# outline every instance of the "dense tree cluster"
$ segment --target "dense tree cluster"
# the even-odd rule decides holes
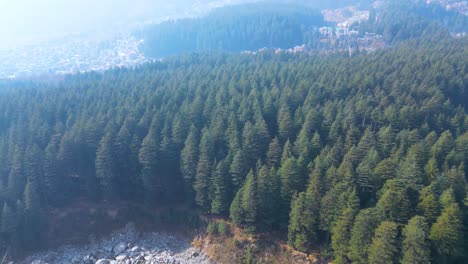
[[[112,201],[123,200],[145,203],[149,206],[184,202],[205,212],[230,219],[250,232],[265,232],[279,230],[288,234],[289,245],[303,251],[311,251],[329,245],[334,253],[336,263],[453,263],[466,261],[467,186],[466,182],[468,153],[467,76],[467,39],[422,45],[415,51],[413,42],[373,54],[349,58],[343,54],[324,56],[260,53],[256,55],[190,55],[145,65],[135,69],[115,69],[102,74],[88,73],[69,77],[56,83],[4,83],[0,89],[0,201],[2,205],[0,229],[2,240],[9,245],[31,248],[37,246],[47,207],[65,206],[77,198]]]
[[[255,51],[262,48],[291,48],[298,45],[306,44],[313,45],[319,38],[318,27],[326,25],[320,12],[307,7],[288,4],[266,4],[254,4],[224,7],[215,10],[206,16],[199,18],[193,18],[164,22],[147,28],[138,33],[145,41],[142,50],[147,56],[157,58],[178,54],[198,51],[219,50],[233,52],[248,51]]]
[[[423,36],[428,38],[437,39],[450,33],[468,32],[468,16],[461,14],[454,10],[447,10],[438,3],[433,3],[429,4],[424,1],[393,0],[384,2],[383,6],[377,10],[373,10],[369,21],[358,26],[361,32],[375,32],[382,35],[387,43],[392,44],[413,38],[417,38]]]

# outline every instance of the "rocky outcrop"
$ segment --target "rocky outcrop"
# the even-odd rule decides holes
[[[87,245],[81,246],[64,246],[54,250],[41,252],[27,258],[19,263],[24,264],[28,263],[41,264],[49,263],[92,264],[138,264],[142,263],[181,264],[208,264],[212,263],[204,252],[201,252],[191,246],[189,242],[185,240],[169,234],[153,232],[149,233],[142,233],[138,232],[133,224],[129,224],[124,228],[116,232],[105,238]]]

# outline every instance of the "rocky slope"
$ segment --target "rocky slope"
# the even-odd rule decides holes
[[[102,239],[83,246],[63,246],[57,249],[38,253],[19,262],[21,264],[31,263],[32,264],[58,263],[83,264],[141,264],[145,263],[177,264],[208,264],[212,263],[204,252],[199,251],[190,245],[189,241],[180,238],[173,235],[155,232],[147,233],[141,233],[135,228],[134,224],[130,223],[123,228]]]

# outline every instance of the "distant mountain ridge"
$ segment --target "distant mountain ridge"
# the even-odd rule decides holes
[[[139,32],[139,36],[146,39],[142,49],[146,56],[157,58],[176,54],[212,50],[218,50],[236,52],[247,50],[257,50],[264,47],[275,48],[289,48],[309,42],[313,39],[318,27],[326,24],[319,11],[299,5],[275,4],[267,4],[263,3],[232,6],[216,9],[205,17],[165,22],[148,28]]]

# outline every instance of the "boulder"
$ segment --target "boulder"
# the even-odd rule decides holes
[[[109,260],[105,259],[100,259],[94,264],[110,264],[111,262]]]
[[[115,255],[118,255],[122,253],[126,248],[127,247],[125,243],[122,242],[118,243],[115,247],[114,245],[113,251]]]
[[[129,250],[132,252],[136,252],[135,251],[139,250],[139,247],[137,246],[135,246]]]
[[[118,261],[122,261],[126,259],[127,259],[127,255],[122,254],[122,255],[117,256],[116,259]]]

